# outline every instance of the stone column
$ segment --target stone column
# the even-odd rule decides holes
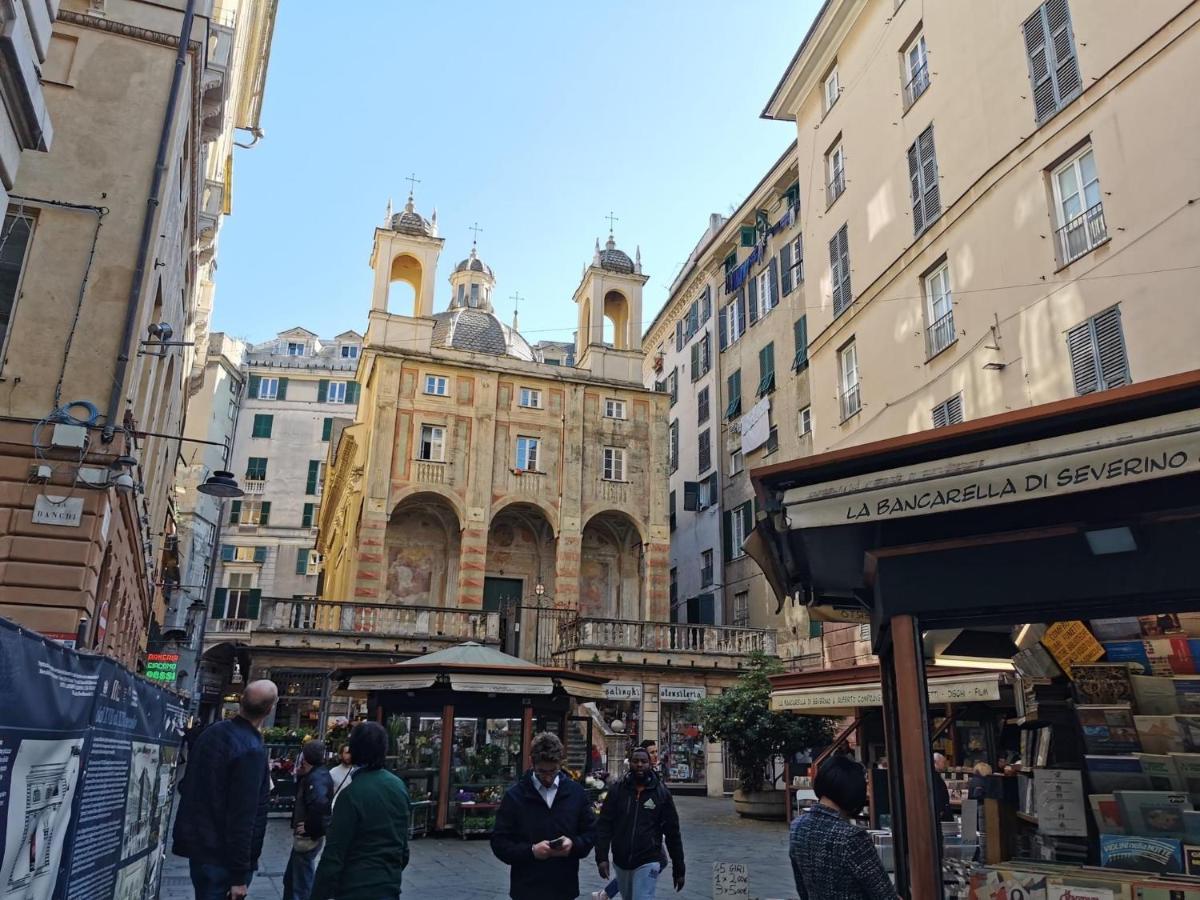
[[[557,606],[569,606],[578,610],[581,551],[582,538],[576,527],[573,532],[561,531],[557,539],[555,565],[554,601]]]
[[[360,524],[354,583],[354,599],[365,602],[378,602],[386,596],[386,575],[385,538],[387,518],[365,512]]]
[[[482,609],[487,556],[488,530],[486,524],[469,523],[461,534],[458,576],[458,603],[459,608]]]
[[[643,615],[648,622],[667,622],[670,618],[669,582],[670,548],[669,539],[663,541],[655,533],[662,530],[661,526],[656,526],[651,529],[652,534],[651,541],[647,546],[644,564],[646,569]]]

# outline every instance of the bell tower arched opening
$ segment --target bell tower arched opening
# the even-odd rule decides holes
[[[622,292],[615,290],[610,290],[604,295],[605,342],[610,343],[614,349],[623,350],[630,348],[629,328],[630,324],[630,305],[628,300]]]
[[[421,294],[424,275],[420,261],[410,254],[402,252],[393,259],[390,268],[389,277],[387,307],[388,312],[401,312],[406,314],[410,310],[415,309],[417,299]]]

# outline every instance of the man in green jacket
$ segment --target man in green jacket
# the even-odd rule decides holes
[[[396,776],[383,768],[388,744],[388,733],[378,723],[366,722],[355,727],[348,740],[352,764],[356,767],[349,785],[339,793],[312,891],[309,900],[391,900],[400,896],[403,870],[409,862],[410,799],[404,783]]]

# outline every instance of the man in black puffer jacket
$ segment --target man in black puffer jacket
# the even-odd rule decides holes
[[[207,727],[195,742],[180,787],[181,798],[173,834],[173,853],[190,860],[190,873],[197,900],[243,900],[261,852],[266,826],[270,782],[267,755],[259,728],[273,710],[278,694],[274,682],[262,680],[250,683],[241,696],[239,716]]]
[[[292,852],[283,878],[283,900],[310,900],[317,864],[331,820],[334,786],[330,771],[325,766],[326,747],[322,741],[312,740],[303,746],[297,769],[299,776],[296,800],[292,821],[294,835]]]
[[[678,814],[670,793],[653,771],[649,752],[644,747],[636,747],[630,752],[630,772],[610,790],[603,804],[597,823],[596,858],[601,878],[609,879],[609,853],[610,847],[622,898],[634,900],[652,900],[662,865],[662,844],[665,839],[671,862],[675,891],[683,890],[685,876],[685,866]]]
[[[491,839],[492,852],[511,867],[509,896],[514,900],[575,900],[579,894],[578,870],[579,860],[589,855],[595,842],[595,818],[586,791],[560,768],[565,754],[562,743],[557,736],[547,733],[533,738],[531,749],[532,769],[507,791],[498,810]]]

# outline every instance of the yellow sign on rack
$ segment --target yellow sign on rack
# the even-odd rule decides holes
[[[1098,660],[1105,654],[1103,648],[1083,622],[1079,621],[1066,621],[1050,624],[1041,640],[1043,644],[1063,670],[1070,676],[1072,665],[1089,664]]]

